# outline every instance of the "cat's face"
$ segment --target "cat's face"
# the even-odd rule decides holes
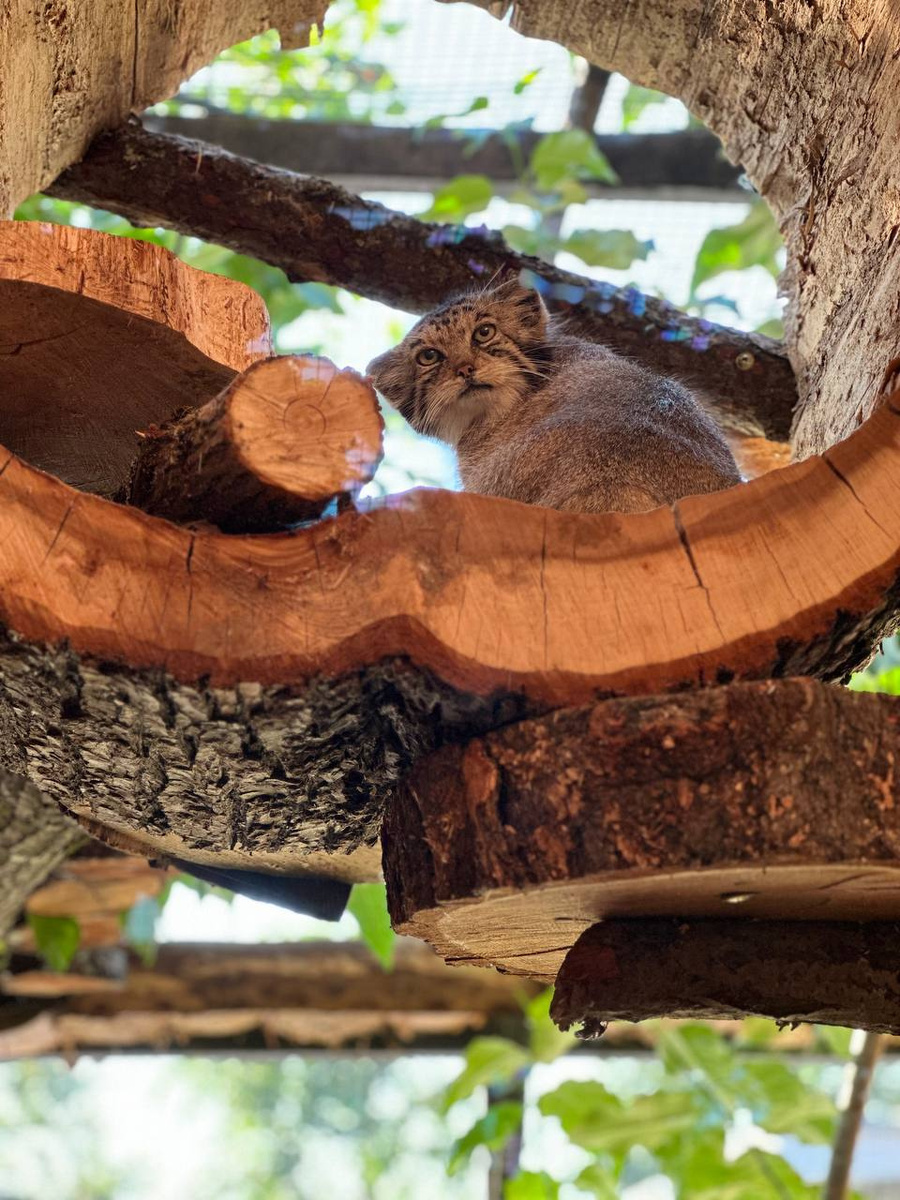
[[[439,307],[416,324],[399,346],[373,360],[366,368],[378,389],[417,431],[455,445],[473,423],[501,416],[543,383],[548,367],[547,337],[548,315],[538,294],[512,281],[481,291],[472,291]]]

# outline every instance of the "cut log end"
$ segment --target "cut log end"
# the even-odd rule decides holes
[[[662,1017],[693,1019],[738,1019],[751,1015],[771,1018],[785,1025],[807,1022],[860,1028],[885,1033],[900,1033],[900,924],[892,922],[693,920],[671,919],[608,920],[585,931],[568,953],[558,975],[550,1016],[562,1030],[580,1024],[582,1037],[597,1037],[611,1020],[637,1021]]]
[[[146,511],[179,523],[206,521],[229,533],[271,532],[320,516],[335,498],[354,496],[372,477],[382,455],[383,425],[373,387],[352,370],[339,371],[328,359],[313,357],[280,357],[259,362],[238,377],[230,387],[201,408],[191,410],[144,437],[123,500]]]
[[[418,763],[393,797],[384,826],[384,868],[392,916],[399,931],[425,939],[449,960],[487,965],[552,982],[569,948],[583,931],[600,920],[639,917],[883,920],[900,918],[900,786],[894,768],[900,710],[894,698],[855,694],[806,679],[729,686],[681,695],[610,700],[510,725],[462,746],[446,747]]]

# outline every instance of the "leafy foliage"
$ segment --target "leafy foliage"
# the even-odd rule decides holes
[[[447,1170],[452,1175],[456,1174],[463,1165],[467,1163],[473,1151],[480,1145],[493,1152],[500,1151],[520,1129],[523,1112],[523,1104],[513,1101],[502,1101],[490,1106],[486,1114],[475,1122],[465,1135],[458,1139],[452,1151]]]
[[[391,926],[387,909],[385,884],[380,884],[354,884],[348,905],[348,909],[358,922],[361,938],[387,971],[393,967],[396,942],[396,937]]]
[[[852,690],[893,695],[900,695],[900,634],[884,643],[880,651],[865,670],[853,676],[849,685]]]
[[[622,125],[623,131],[628,132],[637,122],[647,108],[665,103],[669,99],[664,94],[636,84],[629,84],[622,103]]]
[[[69,917],[53,917],[28,914],[27,922],[33,933],[38,952],[52,971],[63,972],[68,970],[79,947],[81,938],[81,931],[78,921]]]
[[[752,1047],[768,1048],[777,1032],[772,1021],[749,1022],[746,1035],[730,1042],[705,1023],[657,1023],[655,1027],[662,1077],[655,1092],[622,1099],[597,1080],[568,1080],[537,1098],[537,1110],[543,1118],[557,1120],[572,1144],[594,1156],[572,1181],[578,1189],[603,1200],[618,1196],[624,1172],[633,1167],[637,1150],[671,1181],[680,1200],[766,1200],[806,1200],[817,1194],[778,1153],[754,1145],[735,1156],[726,1152],[726,1132],[749,1115],[761,1135],[789,1135],[808,1143],[828,1143],[834,1135],[835,1113],[832,1098],[804,1081],[794,1068]],[[487,1083],[508,1085],[538,1062],[550,1062],[571,1048],[572,1037],[555,1029],[549,1019],[549,992],[525,1006],[530,1035],[528,1048],[502,1038],[479,1038],[470,1045],[463,1072],[443,1094],[446,1108]],[[481,1144],[495,1150],[509,1137],[515,1110],[505,1098],[502,1118],[491,1120],[492,1104],[457,1143],[455,1162]],[[555,1187],[567,1181],[550,1178],[523,1182],[524,1195]]]
[[[707,235],[697,256],[691,286],[692,295],[696,295],[698,286],[726,271],[743,270],[760,265],[776,279],[781,270],[781,257],[782,239],[773,215],[764,201],[760,200],[753,204],[745,218],[735,226],[711,230]]]

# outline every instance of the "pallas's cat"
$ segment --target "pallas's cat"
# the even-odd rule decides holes
[[[689,494],[706,493],[737,484],[742,479],[723,435],[686,386],[650,371],[597,344],[567,335],[551,318],[537,293],[512,280],[449,300],[420,320],[397,347],[372,360],[367,369],[376,387],[417,431],[444,441],[456,449],[461,480],[466,490],[548,507],[589,512],[648,510]]]

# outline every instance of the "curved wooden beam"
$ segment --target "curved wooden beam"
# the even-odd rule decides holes
[[[0,465],[0,616],[7,632],[0,653],[0,678],[32,720],[29,739],[0,742],[0,765],[26,776],[73,814],[156,852],[224,865],[293,870],[309,851],[348,850],[376,840],[384,798],[409,763],[438,739],[458,739],[536,711],[588,701],[598,693],[655,691],[718,680],[804,672],[833,680],[861,663],[895,620],[900,569],[900,391],[892,386],[876,416],[823,458],[776,471],[738,488],[634,516],[565,514],[474,495],[410,492],[289,534],[247,537],[187,529],[76,490],[5,452]],[[87,259],[101,234],[70,230]]]
[[[631,917],[637,947],[644,917],[841,921],[897,921],[900,916],[900,705],[895,697],[858,694],[806,678],[737,684],[676,695],[609,700],[515,724],[420,760],[388,807],[383,833],[384,869],[393,921],[398,931],[425,939],[449,960],[484,965],[552,981],[578,935],[597,922]]]

